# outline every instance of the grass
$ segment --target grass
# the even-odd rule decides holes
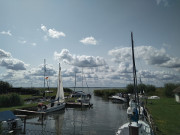
[[[180,104],[176,103],[174,98],[170,98],[164,97],[158,100],[149,100],[147,101],[152,103],[151,104],[147,104],[147,107],[150,112],[152,116],[156,126],[158,127],[157,134],[158,135],[179,135],[180,133],[179,126],[180,128]]]
[[[38,103],[34,103],[30,104],[25,104],[21,106],[5,107],[1,108],[0,107],[0,111],[5,111],[9,110],[14,111],[16,109],[20,109],[28,107],[33,107],[38,105]]]

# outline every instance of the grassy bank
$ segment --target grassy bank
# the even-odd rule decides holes
[[[116,94],[117,93],[124,93],[128,92],[124,89],[102,89],[100,90],[94,90],[95,97],[96,96],[100,96],[105,98],[109,98],[108,97]]]
[[[30,104],[25,104],[21,106],[5,107],[0,108],[0,111],[8,111],[6,110],[14,111],[15,109],[19,109],[31,107],[37,106],[38,103],[34,103]]]
[[[148,100],[148,102],[147,107],[152,116],[156,126],[158,127],[157,134],[158,135],[179,135],[180,133],[179,126],[180,128],[180,104],[176,103],[174,98],[170,98],[164,97],[158,100]]]

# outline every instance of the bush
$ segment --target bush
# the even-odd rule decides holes
[[[164,85],[165,89],[165,95],[168,97],[173,97],[174,95],[173,90],[179,86],[180,86],[180,84],[167,83]]]
[[[144,92],[147,86],[144,84],[138,84],[138,86],[137,87],[139,92],[142,93],[143,93],[143,90]]]
[[[127,93],[127,90],[123,89],[104,89],[100,90],[94,90],[94,92],[95,96],[99,96],[107,98],[108,97],[116,94],[117,93]]]
[[[156,91],[156,87],[153,85],[146,85],[145,92],[147,93],[151,93]]]
[[[72,90],[69,88],[63,88],[64,92],[71,93],[72,93]]]
[[[13,93],[9,95],[4,95],[0,96],[0,107],[7,107],[18,106],[23,105],[24,101],[23,100],[18,94]]]
[[[128,84],[126,87],[128,93],[133,93],[134,91],[134,85],[132,84]]]

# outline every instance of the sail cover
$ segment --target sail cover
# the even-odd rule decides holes
[[[63,87],[61,74],[61,70],[60,63],[59,64],[59,70],[58,81],[58,85],[57,92],[55,100],[58,100],[60,102],[64,102],[64,92]]]

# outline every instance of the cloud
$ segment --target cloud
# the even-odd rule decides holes
[[[18,70],[25,70],[26,69],[25,64],[24,62],[17,59],[11,58],[6,59],[0,60],[0,66],[6,67],[7,69]]]
[[[11,54],[8,52],[3,51],[5,50],[0,49],[0,59],[5,58],[11,57]]]
[[[42,65],[44,64],[40,65],[36,68],[33,68],[30,70],[28,75],[35,76],[44,76],[44,65]],[[46,64],[46,71],[45,75],[48,76],[52,76],[56,74],[57,74],[57,72],[53,67],[53,66],[48,64],[47,66]]]
[[[47,31],[46,25],[45,27],[42,23],[41,25],[41,29],[45,32]]]
[[[38,44],[34,43],[31,43],[32,46],[36,46]]]
[[[2,31],[1,34],[11,36],[13,35],[11,33],[8,29],[7,33],[6,31]]]
[[[57,31],[54,29],[49,29],[48,31],[49,37],[54,38],[65,37],[66,35],[62,32]]]
[[[80,42],[86,45],[89,45],[87,44],[92,45],[97,45],[97,42],[95,38],[91,36],[92,37],[87,37],[82,39],[81,41],[80,39]]]
[[[8,69],[15,70],[25,70],[28,65],[23,62],[23,61],[13,58],[9,52],[5,52],[4,50],[0,49],[0,66],[5,67]]]
[[[157,5],[163,4],[166,8],[168,5],[169,5],[168,0],[156,0]]]
[[[173,57],[167,54],[165,49],[157,49],[151,46],[137,46],[139,47],[135,47],[135,55],[136,59],[141,59],[145,61],[148,65],[154,65],[159,67],[172,68],[176,69],[177,71],[180,67],[180,59],[176,57]],[[125,47],[123,48],[115,49],[111,50],[107,53],[110,53],[108,54],[114,57],[112,60],[117,63],[125,62],[129,62],[130,63],[132,55],[131,48],[129,47]]]
[[[53,28],[54,29],[47,29],[45,25],[41,24],[41,30],[47,34],[44,36],[45,41],[46,40],[48,40],[48,37],[55,38],[57,39],[61,37],[65,37],[66,36],[65,33],[61,32],[58,31]]]
[[[101,57],[97,56],[97,57],[92,56],[80,55],[82,56],[77,55],[73,55],[68,51],[70,50],[64,49],[59,53],[55,52],[54,51],[54,56],[56,60],[63,60],[63,62],[67,63],[67,64],[79,67],[95,67],[102,66],[106,65],[106,61]]]
[[[22,44],[26,44],[28,42],[25,40],[18,40],[18,42]]]

